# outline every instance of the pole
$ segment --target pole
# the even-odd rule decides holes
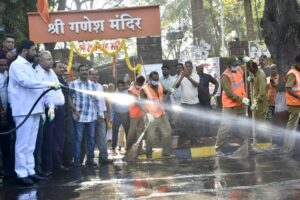
[[[252,111],[252,127],[253,143],[253,148],[256,148],[256,143],[257,145],[256,138],[255,123],[254,112]],[[253,95],[254,97],[253,91],[254,87],[253,89],[253,83],[250,83],[251,91],[252,89],[251,94],[251,106],[254,102],[253,101]]]
[[[244,63],[245,67],[244,78],[246,84],[245,85],[245,90],[248,97],[248,88],[247,73],[247,68],[246,63]],[[246,106],[246,112],[245,116],[248,117],[249,115],[249,106]],[[244,58],[246,55],[246,53],[244,49]]]
[[[220,6],[220,16],[221,32],[221,54],[222,56],[226,56],[225,40],[224,31],[224,22],[223,9],[223,5],[222,0],[219,0]]]

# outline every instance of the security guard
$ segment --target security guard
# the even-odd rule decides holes
[[[154,71],[149,74],[150,81],[140,89],[140,95],[141,99],[147,99],[149,102],[145,106],[147,112],[147,116],[149,124],[147,131],[146,140],[146,155],[148,159],[152,159],[152,148],[155,144],[155,139],[158,132],[157,129],[159,129],[161,134],[161,139],[163,151],[163,157],[175,157],[171,151],[171,127],[163,105],[163,87],[159,80],[159,76],[158,72]]]
[[[285,79],[286,83],[285,85],[286,89],[286,93],[285,93],[287,108],[289,115],[287,126],[286,125],[287,130],[285,134],[283,147],[281,151],[284,153],[289,154],[293,152],[295,144],[295,138],[297,125],[298,125],[300,109],[300,54],[296,56],[295,61],[296,64],[293,66],[291,68],[288,72]]]
[[[257,63],[251,60],[246,64],[248,70],[253,74],[252,79],[248,78],[252,83],[252,102],[251,109],[254,116],[254,119],[259,122],[266,122],[268,119],[268,107],[267,86],[267,79],[265,74],[263,70],[258,68],[258,67]],[[257,143],[265,143],[270,141],[270,137],[264,135],[264,134],[265,133],[260,130],[255,130],[256,135],[255,138]]]
[[[231,130],[231,124],[229,120],[231,116],[238,119],[238,117],[245,116],[246,110],[246,106],[248,106],[250,101],[246,96],[244,78],[244,71],[239,65],[239,60],[235,57],[230,57],[228,60],[228,66],[221,76],[221,85],[223,89],[222,98],[223,114],[227,116],[224,116],[223,118],[217,134],[216,150],[218,155],[223,155],[222,148],[227,146],[228,142],[227,137]],[[240,148],[233,153],[232,156],[240,157],[244,157],[248,155],[248,140],[244,126],[239,126],[239,134],[237,135],[240,140]]]
[[[130,122],[130,126],[126,143],[126,148],[127,152],[132,146],[138,138],[141,133],[143,132],[144,128],[144,112],[142,108],[140,108],[134,101],[129,107]],[[133,86],[132,84],[128,90],[128,94],[129,94],[133,95],[136,99],[140,99],[140,90],[144,84],[145,80],[145,78],[141,75],[136,78],[135,84],[134,82]],[[139,153],[143,152],[142,151],[141,145],[139,145]]]

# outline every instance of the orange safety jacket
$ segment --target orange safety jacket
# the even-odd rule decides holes
[[[165,115],[165,111],[161,103],[163,102],[163,87],[160,82],[158,86],[158,96],[156,93],[151,87],[149,83],[148,83],[142,87],[142,89],[146,95],[148,100],[149,100],[154,103],[147,103],[146,106],[146,110],[152,115],[156,118],[161,117],[159,116]]]
[[[300,96],[300,72],[294,68],[291,68],[288,72],[285,78],[285,82],[287,81],[287,77],[289,74],[293,74],[295,76],[296,80],[292,89],[296,94]],[[294,97],[291,94],[290,95],[286,89],[285,96],[286,100],[286,104],[292,106],[299,106],[300,104],[300,100]]]
[[[227,76],[228,77],[230,81],[231,87],[232,92],[237,96],[241,97],[242,98],[246,97],[245,87],[244,82],[244,76],[243,78],[244,73],[242,69],[239,66],[236,72],[237,73],[232,73],[228,68],[224,71],[221,77],[223,76]],[[228,108],[240,106],[242,105],[242,102],[236,101],[233,100],[226,95],[225,91],[223,91],[222,94],[222,103],[223,107]]]
[[[129,114],[131,118],[136,118],[140,117],[144,115],[144,112],[135,104],[137,103],[131,103],[133,104],[129,105]],[[136,96],[138,100],[139,98],[140,100],[140,93],[138,89],[133,85],[128,89],[128,92]]]

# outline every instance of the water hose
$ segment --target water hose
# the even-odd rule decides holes
[[[54,89],[52,88],[50,88],[43,92],[35,102],[31,108],[29,112],[26,116],[24,120],[16,127],[12,129],[5,132],[0,132],[0,135],[4,135],[9,134],[15,131],[23,125],[27,120],[33,111],[37,104],[45,94],[46,94],[50,91]]]

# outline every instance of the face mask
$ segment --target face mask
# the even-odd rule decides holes
[[[137,89],[140,89],[142,86],[135,85],[136,90]]]
[[[239,66],[232,66],[231,69],[233,71],[237,71],[237,70]]]
[[[157,81],[153,81],[152,79],[151,84],[154,86],[158,86],[159,84],[159,82]]]

